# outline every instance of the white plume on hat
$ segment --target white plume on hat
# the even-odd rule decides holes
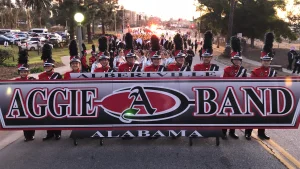
[[[295,48],[293,45],[290,49],[291,51],[296,49]]]

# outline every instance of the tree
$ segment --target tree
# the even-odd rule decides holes
[[[275,7],[282,7],[282,5],[285,5],[283,1],[273,1],[259,0],[253,1],[255,0],[250,0],[248,1],[242,1],[236,11],[234,28],[236,33],[240,32],[247,37],[251,38],[251,47],[254,47],[254,42],[255,38],[263,39],[264,35],[267,31],[274,31],[277,41],[281,41],[281,37],[288,38],[295,41],[295,36],[289,27],[288,23],[285,22],[276,15]]]
[[[74,1],[72,0],[64,0],[63,2],[58,5],[53,6],[52,10],[54,22],[61,25],[66,26],[66,22],[68,24],[70,36],[71,39],[74,39],[74,32],[76,24],[74,18],[74,16],[78,8],[78,4],[74,3]]]
[[[290,30],[287,23],[277,17],[275,7],[280,8],[284,8],[285,4],[284,1],[278,0],[237,0],[236,7],[234,12],[233,31],[234,34],[239,33],[243,33],[243,36],[249,37],[251,40],[251,46],[254,47],[254,38],[263,39],[264,35],[267,31],[274,31],[277,40],[280,40],[281,37],[287,37],[291,39],[295,39],[295,35]],[[209,0],[199,0],[200,3],[205,5],[208,9],[208,13],[201,17],[205,25],[205,29],[219,32],[224,35],[227,34],[227,27],[229,19],[228,19],[230,11],[230,5],[228,0],[213,1]]]
[[[113,22],[114,18],[114,15],[113,10],[115,10],[119,7],[118,4],[118,0],[99,0],[97,1],[101,4],[97,7],[99,7],[99,11],[98,9],[97,12],[95,16],[96,18],[100,18],[101,23],[102,27],[102,34],[105,34],[105,29],[106,25],[108,25]]]
[[[30,8],[37,13],[37,15],[39,23],[39,26],[41,29],[42,25],[42,11],[49,10],[52,6],[51,4],[52,0],[24,0],[24,4],[26,8]]]

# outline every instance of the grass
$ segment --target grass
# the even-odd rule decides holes
[[[61,59],[59,59],[63,56],[68,56],[69,54],[68,48],[57,48],[52,50],[52,56],[55,61],[59,63],[61,63]],[[31,64],[42,63],[41,57],[42,53],[40,51],[39,56],[37,51],[30,51],[28,52],[29,56],[29,64]],[[7,66],[16,65],[18,64],[18,49],[15,45],[13,48],[13,49],[15,52],[14,60],[13,58],[11,58],[5,61],[3,65]]]
[[[61,57],[65,56],[69,56],[69,52],[68,47],[63,47],[65,48],[54,48],[52,51],[52,57],[57,63],[61,63]],[[42,63],[41,57],[42,53],[40,51],[39,56],[37,51],[29,51],[29,64],[33,64]],[[7,59],[9,60],[4,61],[4,66],[14,66],[18,64],[18,47],[14,46],[13,48],[15,55],[13,60],[13,58]],[[91,50],[91,48],[92,44],[87,44],[87,42],[85,42],[87,49],[87,50]],[[95,44],[97,50],[98,43],[98,40],[93,40],[94,45]]]

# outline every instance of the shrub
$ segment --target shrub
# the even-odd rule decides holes
[[[35,67],[30,69],[30,73],[39,73],[44,71],[44,68],[41,66],[37,67]]]
[[[12,57],[14,57],[15,53],[15,52],[12,48],[8,47],[5,47],[1,46],[0,49],[0,65],[3,65],[4,61],[11,58]]]

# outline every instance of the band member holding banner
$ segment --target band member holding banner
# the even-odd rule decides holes
[[[70,74],[73,73],[80,73],[81,62],[79,58],[77,57],[73,57],[70,61],[70,66],[72,70],[73,71],[67,72],[64,74],[64,79],[67,80],[71,79],[71,78]]]
[[[18,73],[20,76],[21,77],[14,79],[18,81],[36,80],[36,79],[32,77],[28,77],[29,73],[29,67],[27,63],[28,61],[28,55],[27,50],[21,50],[19,53],[18,64],[19,62]],[[25,137],[24,140],[25,142],[34,140],[35,130],[23,130],[24,136]]]
[[[145,70],[143,71],[148,72],[161,72],[166,71],[166,69],[163,65],[159,65],[161,64],[161,56],[157,53],[151,57],[152,65],[145,67]]]
[[[253,70],[251,73],[251,77],[263,77],[267,78],[272,77],[276,77],[277,72],[273,69],[270,66],[272,60],[274,56],[274,53],[272,47],[273,47],[274,35],[273,33],[267,33],[265,37],[265,45],[262,52],[261,53],[261,60],[262,66]],[[270,139],[270,137],[269,136],[265,134],[265,129],[258,129],[258,137],[262,139]],[[252,139],[251,138],[251,134],[253,129],[246,129],[245,132],[245,138],[248,140]],[[269,104],[268,101],[267,99],[267,103]]]
[[[45,72],[42,73],[38,76],[39,80],[49,80],[62,79],[62,77],[59,73],[55,72],[54,71],[54,60],[51,59],[53,58],[49,58],[44,64],[44,66]],[[51,138],[55,137],[56,140],[59,140],[61,137],[61,130],[48,130],[47,133],[46,137],[43,138],[44,142],[46,140],[52,139]]]
[[[191,71],[191,68],[187,65],[184,64],[185,60],[186,54],[185,54],[181,52],[179,53],[175,56],[175,62],[177,63],[171,64],[167,67],[168,72],[169,71]]]
[[[194,67],[194,71],[219,71],[219,66],[215,65],[217,64],[212,64],[211,61],[213,56],[212,41],[213,36],[211,32],[209,31],[208,30],[205,34],[202,54],[203,59],[203,63],[201,64],[196,64]]]
[[[93,72],[97,73],[95,72],[117,72],[112,68],[110,68],[109,63],[109,61],[110,57],[109,57],[107,52],[105,52],[102,54],[103,55],[99,57],[99,61],[101,65],[101,67],[94,70],[96,71]]]
[[[224,77],[237,77],[235,78],[243,77],[247,77],[247,69],[245,69],[242,65],[241,67],[242,61],[241,48],[240,43],[240,39],[235,36],[234,36],[232,37],[231,38],[231,45],[232,49],[231,58],[232,66],[227,66],[224,70],[223,78]],[[236,139],[240,138],[235,133],[235,129],[230,129],[229,132],[229,136],[233,137],[232,138]],[[227,129],[222,129],[224,136],[221,138],[226,139],[227,139]]]
[[[141,68],[140,68],[139,64],[137,64],[135,63],[136,59],[136,55],[132,52],[131,52],[127,54],[126,57],[126,63],[123,64],[119,66],[118,72],[141,72]]]

